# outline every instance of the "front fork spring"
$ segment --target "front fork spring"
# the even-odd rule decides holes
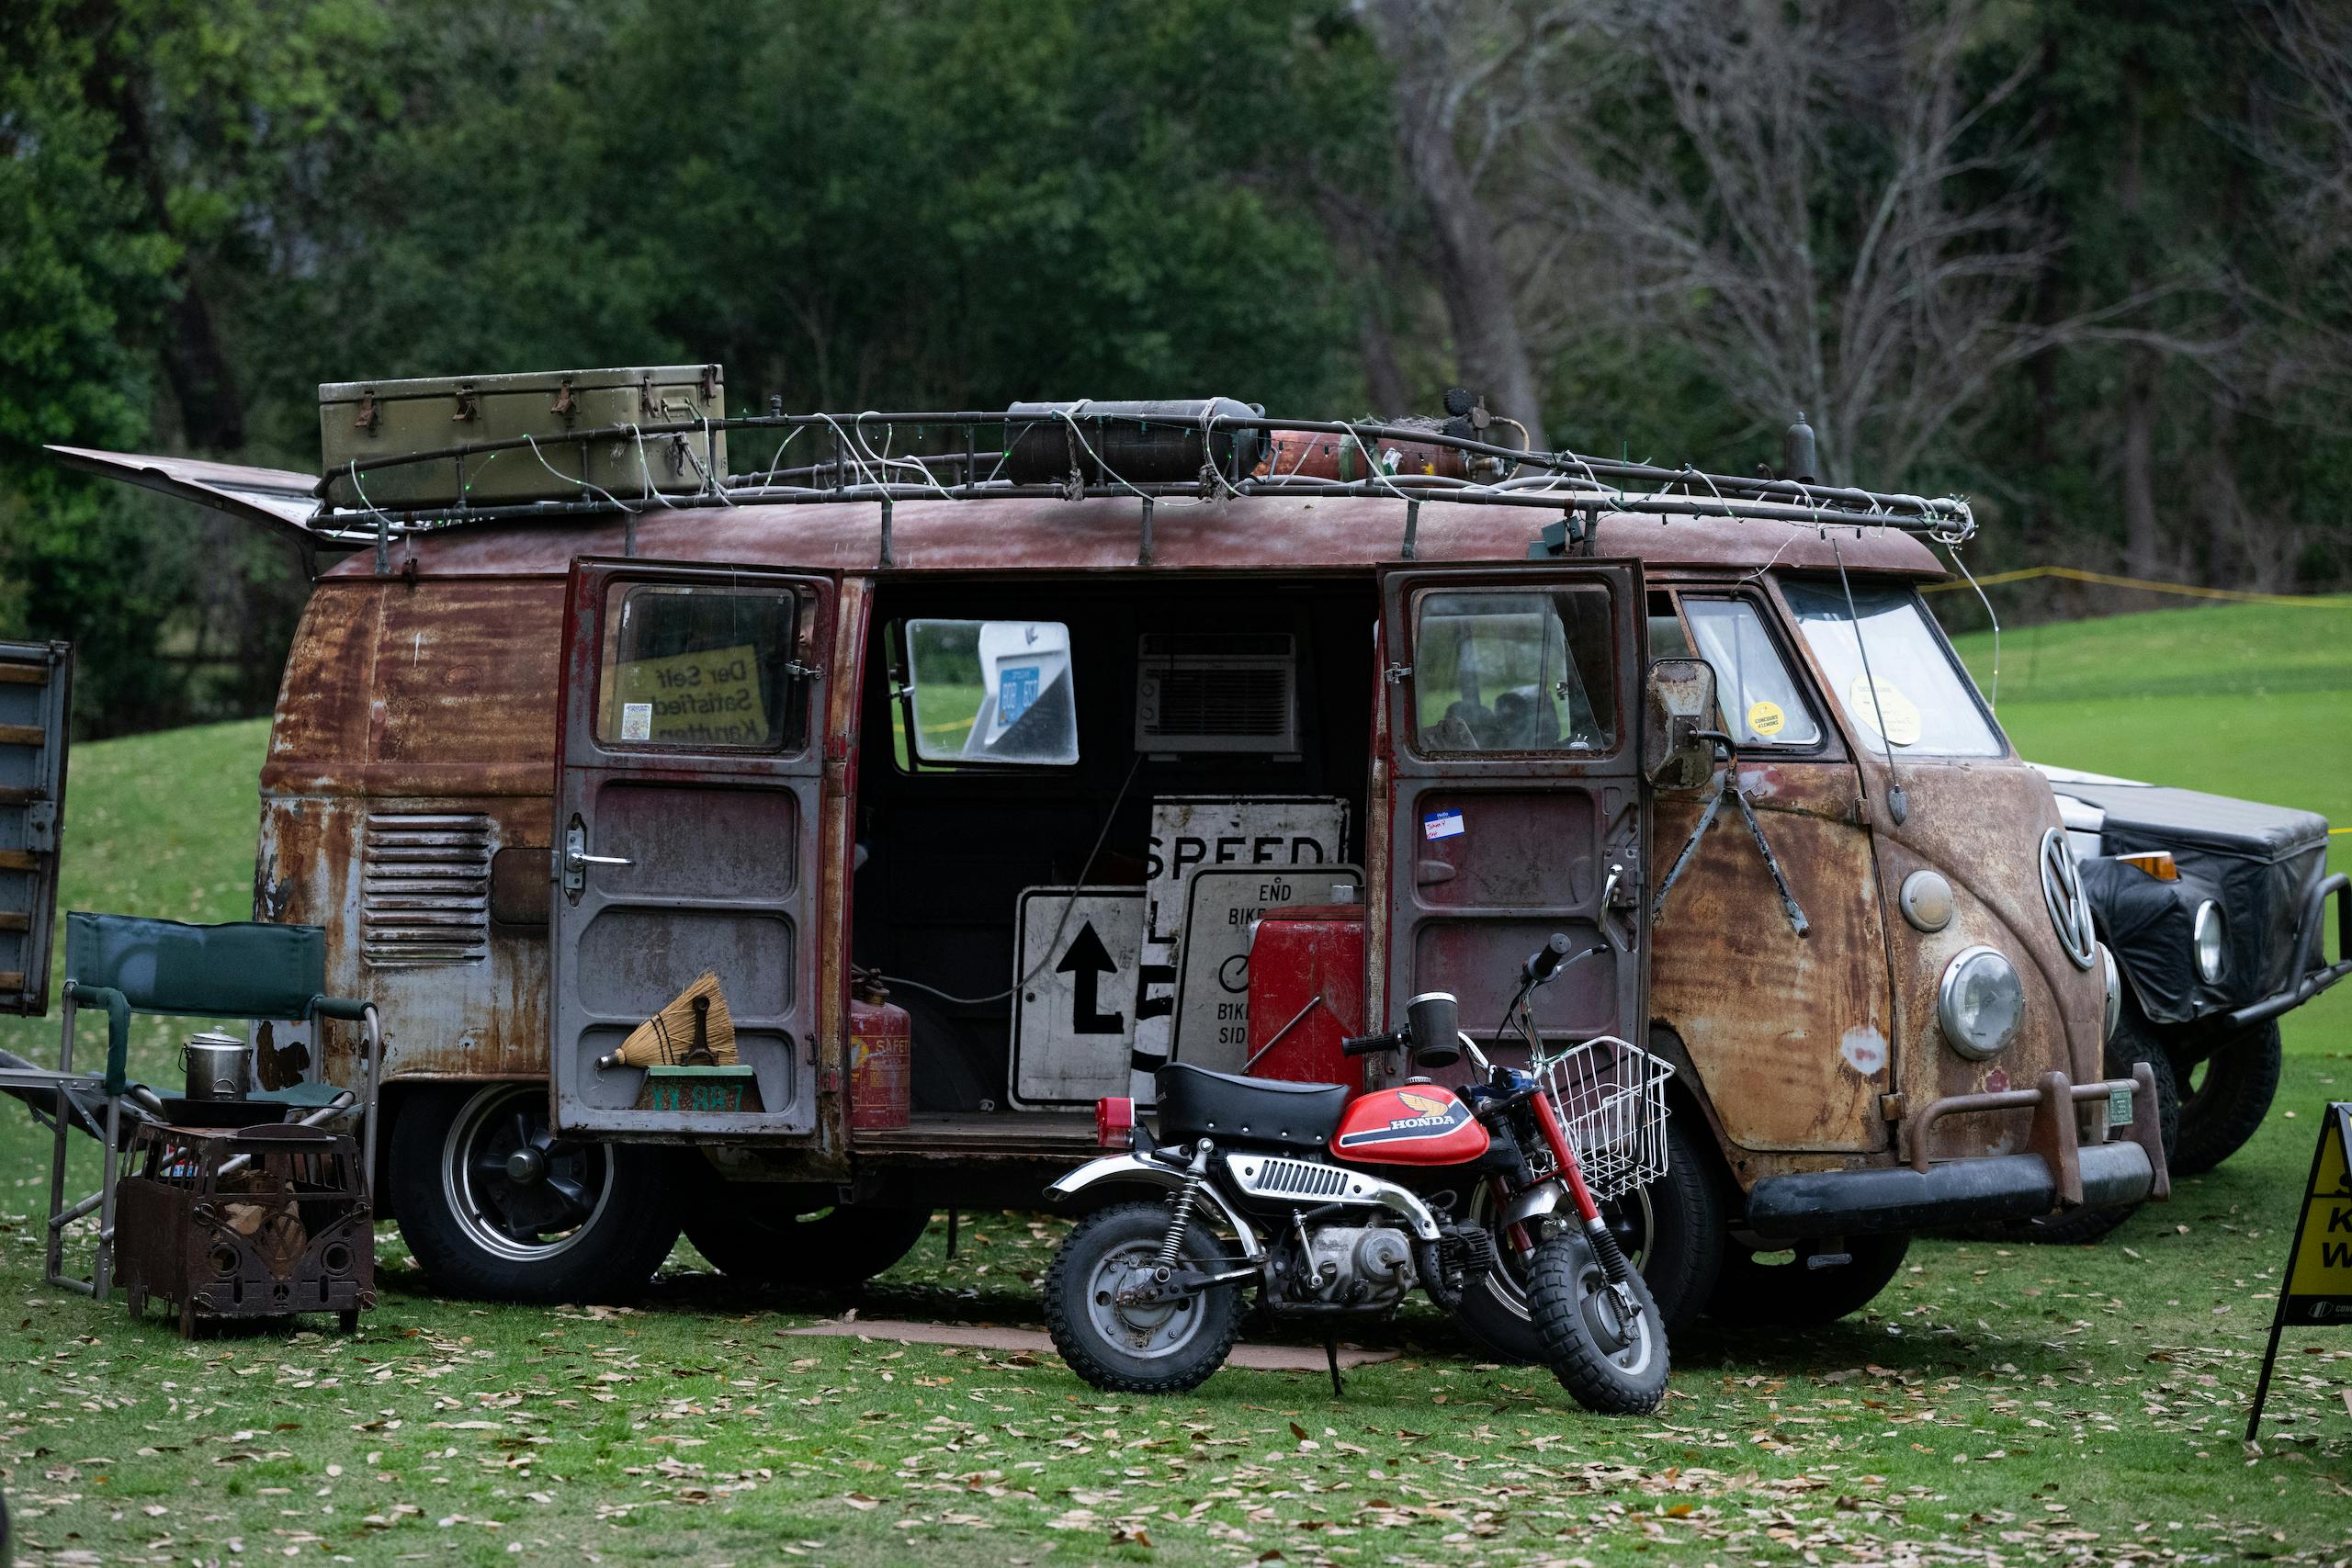
[[[1613,1285],[1623,1285],[1630,1277],[1631,1269],[1618,1239],[1604,1219],[1597,1217],[1584,1227],[1591,1247],[1607,1280]]]

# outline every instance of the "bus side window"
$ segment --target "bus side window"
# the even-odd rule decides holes
[[[1685,594],[1681,602],[1697,651],[1716,671],[1719,711],[1725,729],[1739,748],[1771,747],[1810,748],[1820,743],[1821,731],[1798,683],[1752,604],[1745,600],[1702,598]]]

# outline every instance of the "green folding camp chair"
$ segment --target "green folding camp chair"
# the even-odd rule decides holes
[[[347,1116],[357,1119],[370,1199],[375,1164],[377,1085],[380,1067],[380,1024],[372,1002],[324,996],[324,931],[319,927],[245,922],[204,926],[125,916],[68,913],[55,1142],[52,1162],[46,1271],[48,1281],[106,1300],[110,1292],[123,1104],[134,1089],[125,1076],[130,1013],[310,1022],[316,1043],[324,1019],[359,1021],[364,1042],[357,1089],[309,1082],[250,1097],[283,1104],[289,1117],[313,1125]],[[65,1197],[70,1097],[95,1121],[96,1096],[104,1098],[104,1171],[99,1190],[69,1204]],[[104,1075],[76,1074],[73,1062],[77,1012],[84,1006],[104,1007],[108,1016],[108,1049]],[[95,1209],[100,1215],[93,1272],[87,1280],[66,1275],[63,1259],[64,1230]],[[324,1055],[314,1043],[314,1064]]]

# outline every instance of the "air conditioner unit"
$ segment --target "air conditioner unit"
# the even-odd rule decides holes
[[[1136,747],[1148,754],[1219,753],[1295,755],[1298,753],[1295,642],[1292,635],[1280,633],[1150,633],[1138,638]]]

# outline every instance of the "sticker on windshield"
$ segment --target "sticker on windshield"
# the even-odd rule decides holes
[[[1430,840],[1464,834],[1465,827],[1462,812],[1457,809],[1450,809],[1426,815],[1423,820],[1425,838]]]
[[[1924,731],[1921,712],[1897,686],[1883,679],[1875,682],[1875,702],[1871,683],[1860,672],[1853,677],[1848,691],[1848,712],[1873,734],[1883,733],[1887,740],[1897,746],[1916,745]]]
[[[621,739],[625,741],[646,741],[651,739],[652,704],[649,702],[626,702],[622,709]]]
[[[1747,727],[1753,735],[1761,738],[1770,738],[1777,735],[1784,728],[1786,722],[1785,715],[1778,705],[1768,700],[1758,700],[1749,706],[1747,716]]]

